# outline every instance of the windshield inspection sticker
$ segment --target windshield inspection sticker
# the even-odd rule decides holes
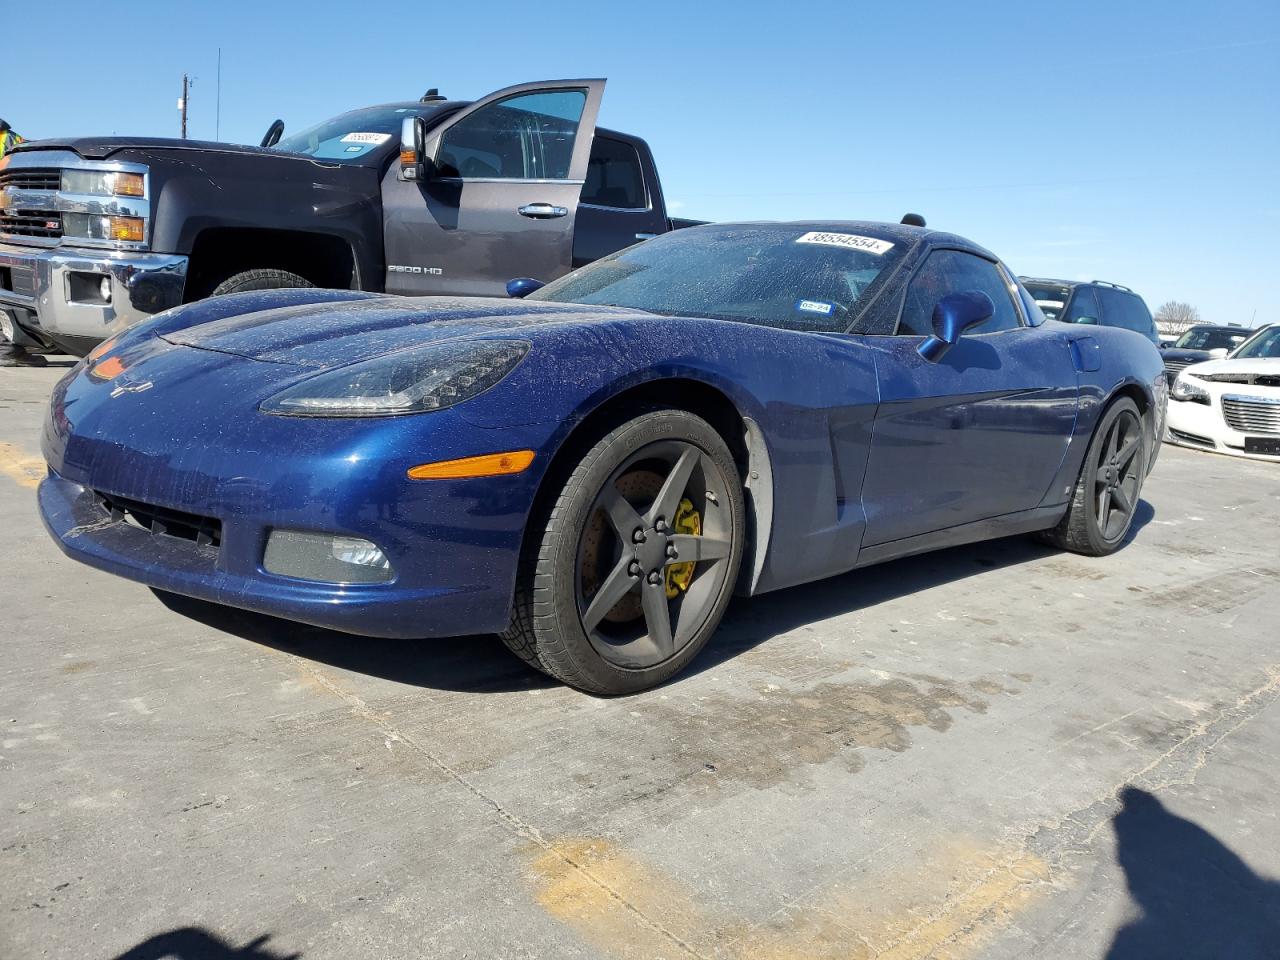
[[[808,232],[794,242],[834,246],[863,251],[877,255],[881,255],[893,248],[894,244],[890,242],[864,236],[840,233],[822,232]]]
[[[830,303],[810,300],[800,300],[795,304],[795,309],[799,311],[825,315],[830,315],[834,309],[834,304]]]
[[[386,143],[391,139],[391,134],[367,132],[353,132],[347,134],[341,138],[341,142],[346,143],[357,143],[379,145]]]

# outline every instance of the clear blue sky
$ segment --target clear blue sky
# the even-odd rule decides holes
[[[184,70],[198,78],[191,97],[191,136],[214,137],[217,47],[222,53],[221,136],[254,143],[277,115],[292,131],[354,106],[417,96],[433,85],[454,98],[472,98],[516,81],[577,76],[608,77],[601,123],[646,137],[654,149],[674,213],[704,219],[829,217],[896,220],[908,209],[992,248],[1018,272],[1070,278],[1101,278],[1131,285],[1155,308],[1169,298],[1194,303],[1207,321],[1280,322],[1280,4],[1275,0],[1072,3],[994,2],[683,2],[397,3],[282,0],[199,2],[136,0],[118,7],[80,0],[0,0],[0,35],[9,42],[0,71],[0,114],[28,138],[103,133],[177,135],[179,83]]]

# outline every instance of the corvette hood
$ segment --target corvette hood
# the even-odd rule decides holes
[[[243,357],[258,361],[322,369],[344,365],[424,343],[471,336],[508,336],[546,325],[583,323],[606,318],[653,316],[638,310],[571,304],[539,303],[493,298],[410,298],[387,296],[359,300],[289,306],[240,314],[161,335],[168,343]]]

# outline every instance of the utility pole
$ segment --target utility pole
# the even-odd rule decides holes
[[[185,72],[182,77],[182,93],[178,102],[181,118],[181,139],[187,139],[188,96],[189,88],[188,76]]]
[[[215,125],[215,140],[220,141],[220,109],[221,87],[221,58],[222,51],[219,46],[217,57],[217,81],[216,102]]]

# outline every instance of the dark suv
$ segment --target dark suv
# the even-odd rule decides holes
[[[1171,385],[1180,371],[1192,364],[1225,357],[1251,335],[1253,331],[1240,327],[1200,324],[1188,328],[1174,343],[1161,347],[1161,353]]]
[[[1132,330],[1143,335],[1158,347],[1160,340],[1153,318],[1143,299],[1127,287],[1102,281],[1074,282],[1064,280],[1020,277],[1021,281],[1047,318],[1064,322],[1119,327]]]

